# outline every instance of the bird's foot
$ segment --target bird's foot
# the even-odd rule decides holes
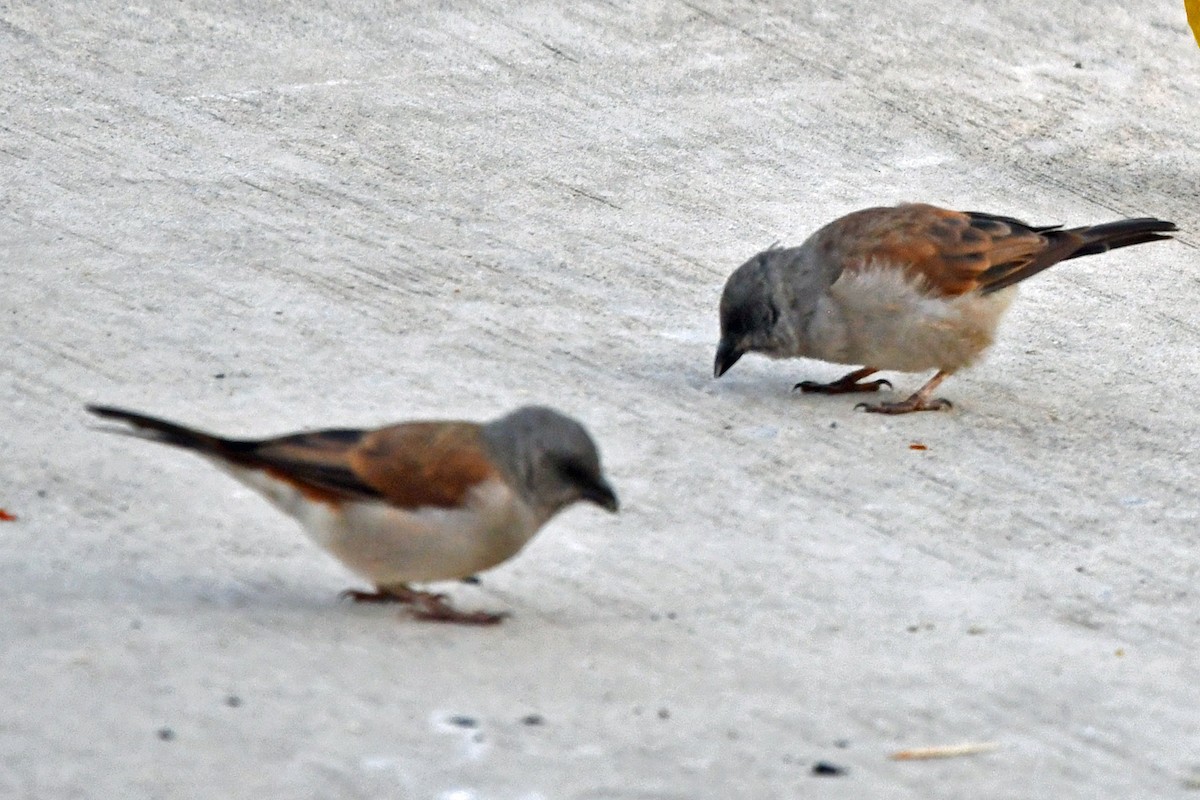
[[[946,410],[952,408],[951,402],[943,398],[933,398],[932,394],[949,373],[939,370],[927,383],[904,401],[874,404],[860,403],[854,407],[872,413],[878,413],[895,415],[919,411],[931,411]]]
[[[405,587],[391,587],[387,588],[379,587],[376,591],[371,592],[356,590],[345,590],[339,594],[339,599],[347,599],[357,603],[367,603],[376,604],[391,603],[414,604],[420,602],[419,597],[429,595],[444,601],[445,595],[421,592]]]
[[[821,383],[813,381],[805,381],[798,383],[793,387],[793,391],[798,389],[804,393],[835,394],[871,392],[877,392],[884,386],[892,388],[890,381],[883,379],[861,382],[861,379],[865,378],[878,371],[874,368],[866,367],[850,373],[835,381],[827,383]]]
[[[411,613],[417,620],[485,626],[498,624],[508,615],[504,613],[476,612],[464,612],[453,607],[445,594],[418,590],[402,585],[379,587],[373,592],[354,590],[343,591],[338,597],[358,603],[399,603],[411,606]]]
[[[412,614],[416,619],[424,621],[483,626],[496,625],[509,615],[505,612],[495,613],[480,611],[467,612],[456,609],[447,601],[444,595],[425,592],[413,592],[416,596],[413,602]]]
[[[884,386],[892,389],[892,384],[887,379],[878,379],[866,382],[848,381],[841,379],[827,384],[813,381],[805,381],[798,383],[793,387],[793,391],[798,390],[804,393],[833,394],[872,392],[878,391]]]
[[[861,409],[867,412],[895,415],[919,411],[929,411],[948,410],[953,407],[951,402],[943,398],[926,399],[915,394],[904,401],[880,403],[876,404],[860,403],[855,406],[856,410]]]

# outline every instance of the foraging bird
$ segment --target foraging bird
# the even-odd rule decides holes
[[[936,374],[914,394],[902,401],[859,405],[868,411],[892,414],[949,408],[949,401],[930,396],[946,377],[974,362],[991,344],[1000,318],[1016,294],[1016,284],[1064,260],[1172,237],[1163,235],[1178,230],[1173,223],[1148,217],[1064,230],[1059,226],[1034,227],[1013,218],[973,212],[958,212],[918,203],[897,206],[870,208],[843,216],[815,232],[797,248],[765,250],[746,262],[728,278],[720,303],[721,339],[715,356],[714,375],[719,378],[749,351],[775,358],[803,357],[864,366],[831,383],[801,382],[795,388],[818,393],[871,392],[891,383],[883,379],[863,381],[878,370],[913,372],[936,369]]]
[[[614,513],[618,507],[617,496],[603,475],[597,448],[582,424],[547,407],[525,407],[483,425],[464,421],[406,422],[372,430],[332,429],[259,440],[227,439],[123,409],[92,405],[88,410],[102,417],[120,420],[133,427],[120,432],[198,452],[298,520],[313,540],[375,586],[375,592],[349,591],[343,594],[361,602],[398,602],[410,604],[418,618],[473,624],[496,624],[503,615],[457,611],[442,595],[410,588],[409,583],[464,578],[513,557],[551,517],[579,500],[588,501]]]

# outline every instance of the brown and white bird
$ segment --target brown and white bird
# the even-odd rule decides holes
[[[133,429],[120,432],[195,451],[262,495],[302,524],[311,538],[375,587],[375,592],[344,592],[356,601],[408,603],[422,619],[473,624],[496,624],[503,615],[457,611],[442,595],[410,588],[409,583],[465,578],[513,557],[550,518],[577,501],[588,501],[615,513],[618,497],[604,477],[596,446],[582,424],[547,407],[525,407],[485,424],[462,421],[422,421],[401,423],[371,430],[336,429],[299,433],[261,440],[227,439],[120,408],[87,406],[93,414],[129,423]]]
[[[949,408],[950,402],[931,395],[944,378],[973,363],[992,343],[1000,318],[1015,296],[1016,284],[1064,260],[1172,237],[1163,235],[1178,230],[1173,223],[1148,217],[1064,230],[1059,226],[1034,227],[1012,218],[974,212],[958,212],[923,204],[904,204],[899,206],[870,208],[843,216],[815,232],[798,247],[763,251],[738,268],[727,280],[720,303],[721,336],[713,371],[718,378],[750,351],[776,358],[801,357],[864,366],[831,383],[801,382],[794,387],[810,393],[876,392],[887,380],[863,380],[879,370],[913,372],[936,369],[936,374],[906,401],[859,405],[868,411],[893,414]]]

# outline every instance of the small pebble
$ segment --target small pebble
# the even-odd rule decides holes
[[[658,710],[657,714],[658,718],[662,720],[666,720],[670,718],[670,714],[669,709],[663,707]]]
[[[542,715],[534,713],[527,715],[521,719],[521,722],[526,725],[532,726],[541,725],[544,723],[544,719]]]
[[[846,768],[824,761],[818,761],[812,765],[811,774],[819,776],[839,776],[843,775],[847,772]]]
[[[225,703],[228,707],[235,708],[242,706],[242,701],[240,697],[236,695],[230,695],[225,698]]]
[[[478,727],[478,721],[473,717],[462,715],[457,715],[449,718],[447,722],[452,725],[463,728],[474,728]]]
[[[175,739],[175,733],[170,727],[164,727],[157,730],[157,737],[163,741],[171,741]]]

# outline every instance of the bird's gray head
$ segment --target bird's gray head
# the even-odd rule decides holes
[[[788,259],[795,250],[769,250],[758,254],[742,265],[731,274],[725,285],[720,303],[721,338],[717,349],[714,366],[714,377],[720,377],[746,353],[752,351],[771,352],[777,349],[776,327],[780,319],[778,265],[781,259]]]
[[[599,454],[593,441],[583,426],[574,420],[549,408],[536,406],[521,408],[484,426],[483,436],[497,458],[509,473],[525,500],[549,516],[580,500],[591,502],[611,512],[618,511],[618,499],[602,473]]]

